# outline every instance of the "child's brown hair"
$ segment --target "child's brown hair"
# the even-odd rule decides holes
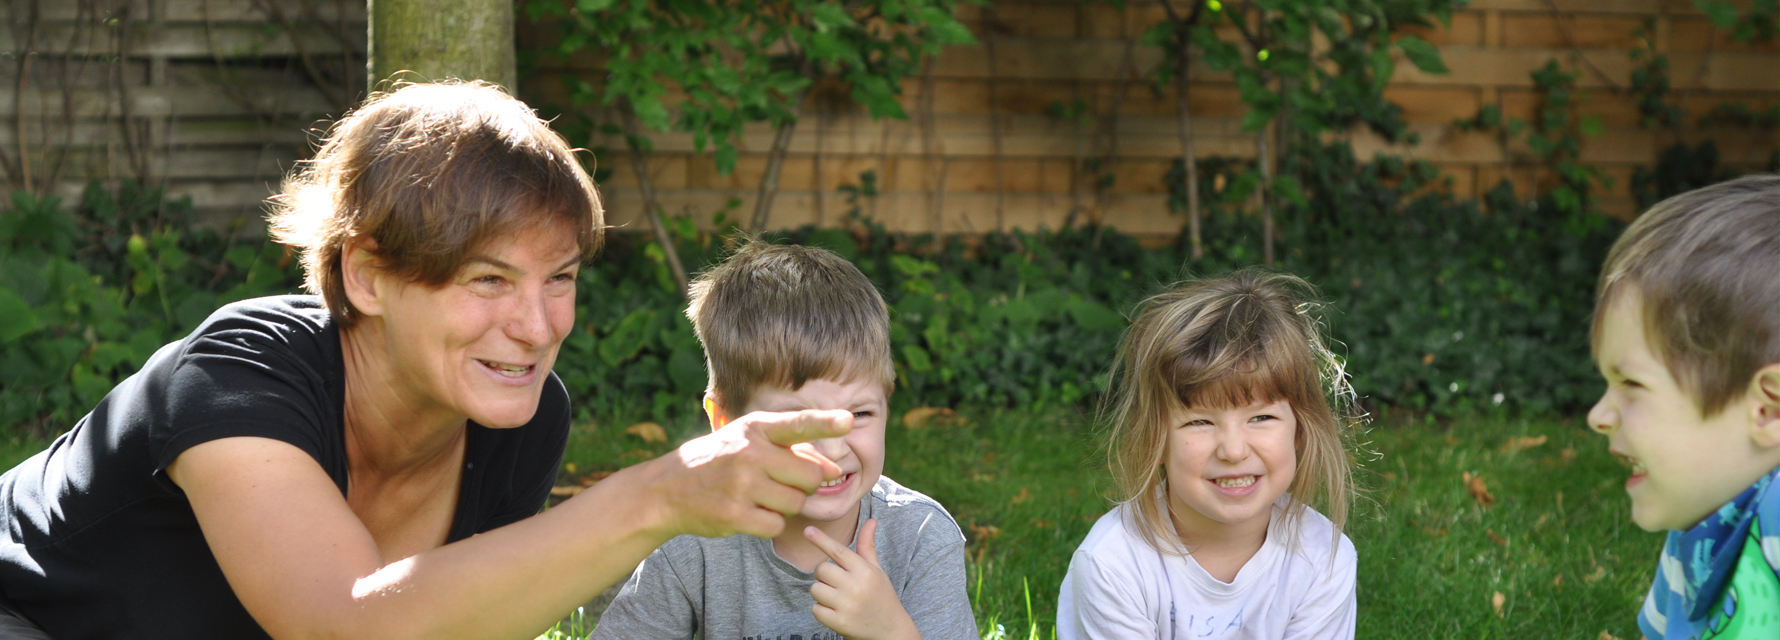
[[[1590,342],[1598,346],[1605,310],[1617,297],[1633,289],[1641,296],[1644,332],[1651,347],[1680,386],[1698,405],[1705,419],[1716,415],[1745,391],[1754,374],[1764,365],[1780,362],[1780,175],[1765,174],[1748,176],[1680,194],[1659,202],[1635,220],[1612,246],[1600,275]]]
[[[825,249],[793,245],[776,245],[758,240],[746,242],[722,263],[699,275],[691,285],[688,315],[705,350],[710,390],[720,408],[732,415],[745,409],[757,387],[770,384],[795,390],[811,379],[857,380],[863,375],[882,383],[887,396],[893,389],[895,375],[890,355],[888,309],[876,287],[853,264]]]
[[[1119,501],[1131,506],[1143,537],[1159,551],[1185,552],[1164,501],[1156,498],[1166,481],[1165,465],[1173,409],[1179,406],[1233,407],[1260,401],[1285,400],[1291,405],[1299,429],[1296,435],[1297,469],[1289,488],[1285,523],[1294,541],[1303,504],[1319,504],[1338,530],[1342,529],[1355,492],[1347,436],[1354,422],[1349,410],[1352,395],[1338,362],[1324,344],[1313,310],[1311,285],[1296,276],[1245,269],[1223,277],[1189,281],[1146,300],[1120,347],[1117,383],[1111,394],[1107,454]]]

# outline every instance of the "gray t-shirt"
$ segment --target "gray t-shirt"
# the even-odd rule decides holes
[[[707,640],[840,640],[842,636],[819,623],[811,612],[813,573],[800,570],[774,553],[771,540],[739,535],[712,539],[683,534],[662,545],[640,565],[602,616],[591,637],[595,640],[673,640],[699,638]],[[967,593],[963,536],[954,519],[934,500],[881,476],[860,509],[859,523],[871,518],[879,520],[875,543],[880,563],[924,640],[979,639]]]

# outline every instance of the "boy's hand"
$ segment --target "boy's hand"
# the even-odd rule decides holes
[[[816,601],[812,613],[822,624],[852,640],[920,639],[919,631],[903,607],[888,577],[881,568],[875,550],[876,519],[865,521],[858,533],[858,554],[814,527],[806,527],[804,534],[833,561],[819,565],[815,571],[816,582],[810,590]]]

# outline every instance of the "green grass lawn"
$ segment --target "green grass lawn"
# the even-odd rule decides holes
[[[1617,638],[1638,638],[1635,616],[1663,537],[1631,526],[1622,485],[1626,473],[1605,451],[1604,442],[1581,428],[1580,420],[1475,418],[1451,422],[1405,425],[1382,419],[1365,433],[1374,456],[1363,461],[1361,480],[1367,489],[1347,531],[1360,552],[1358,638],[1599,638],[1603,631]],[[887,437],[886,474],[945,503],[966,532],[973,601],[986,639],[1001,625],[1007,638],[1051,637],[1059,584],[1075,547],[1110,504],[1102,497],[1108,485],[1086,417],[1069,411],[1044,415],[1009,410],[968,413],[912,430],[894,418]],[[647,443],[620,424],[583,425],[575,430],[564,466],[569,475],[597,474],[650,458],[704,429],[691,422],[668,426],[669,443]],[[8,468],[44,447],[44,442],[0,437],[0,468]],[[1486,507],[1467,486],[1465,474],[1479,477],[1493,502]]]
[[[1622,485],[1627,473],[1606,453],[1604,441],[1584,430],[1579,419],[1479,418],[1448,422],[1403,424],[1383,419],[1366,430],[1369,450],[1360,475],[1365,491],[1347,529],[1360,554],[1358,638],[1599,638],[1603,631],[1617,638],[1638,638],[1635,617],[1663,537],[1631,526]],[[945,503],[966,532],[974,603],[985,638],[995,636],[998,623],[1009,638],[1051,637],[1058,589],[1074,548],[1111,504],[1103,497],[1108,485],[1086,417],[1072,412],[1042,415],[990,410],[911,430],[895,418],[887,436],[886,474]],[[567,458],[578,470],[611,469],[667,450],[668,444],[646,445],[617,425],[579,429]],[[1479,478],[1491,501],[1487,506],[1467,487],[1466,474]],[[675,441],[698,434],[698,424],[668,429]]]

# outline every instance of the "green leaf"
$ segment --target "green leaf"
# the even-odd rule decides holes
[[[905,361],[911,370],[918,372],[925,372],[932,369],[932,360],[927,351],[918,346],[912,344],[903,346],[902,350]]]
[[[1087,331],[1106,332],[1116,331],[1124,327],[1125,319],[1112,309],[1101,304],[1083,299],[1079,296],[1072,296],[1065,305],[1065,310],[1076,325]]]
[[[1738,19],[1738,7],[1731,2],[1720,0],[1695,0],[1694,7],[1705,13],[1714,26],[1721,29],[1733,27]]]
[[[614,367],[636,356],[646,344],[649,333],[648,329],[652,326],[656,317],[656,311],[649,308],[639,308],[626,315],[609,335],[599,341],[597,350],[602,361]]]
[[[669,357],[668,367],[669,376],[674,382],[677,392],[683,395],[692,395],[705,391],[707,384],[707,378],[704,362],[698,347],[677,350]]]
[[[933,30],[932,40],[934,44],[943,45],[969,45],[977,42],[973,34],[961,22],[949,18],[940,22],[930,23],[929,27]]]
[[[818,30],[827,30],[839,27],[851,26],[855,23],[843,7],[835,4],[819,3],[811,8],[811,19]]]
[[[714,159],[719,175],[729,176],[733,172],[738,160],[737,149],[726,140],[720,142],[715,150]]]
[[[594,14],[605,10],[613,4],[615,0],[577,0],[576,7],[582,14]]]
[[[10,290],[0,288],[0,344],[9,344],[41,328],[41,323],[29,304],[22,297]]]
[[[1272,120],[1276,112],[1276,107],[1269,105],[1252,107],[1243,119],[1242,127],[1244,131],[1252,132],[1261,130]]]
[[[1396,43],[1413,65],[1423,72],[1437,74],[1446,74],[1450,71],[1442,60],[1438,50],[1434,45],[1414,35],[1404,35]]]
[[[633,95],[628,97],[634,113],[639,121],[647,127],[660,131],[667,131],[672,127],[668,111],[657,97],[644,95]]]
[[[1369,63],[1372,79],[1371,92],[1376,93],[1381,92],[1389,82],[1394,73],[1395,62],[1388,48],[1377,48],[1371,53]]]

